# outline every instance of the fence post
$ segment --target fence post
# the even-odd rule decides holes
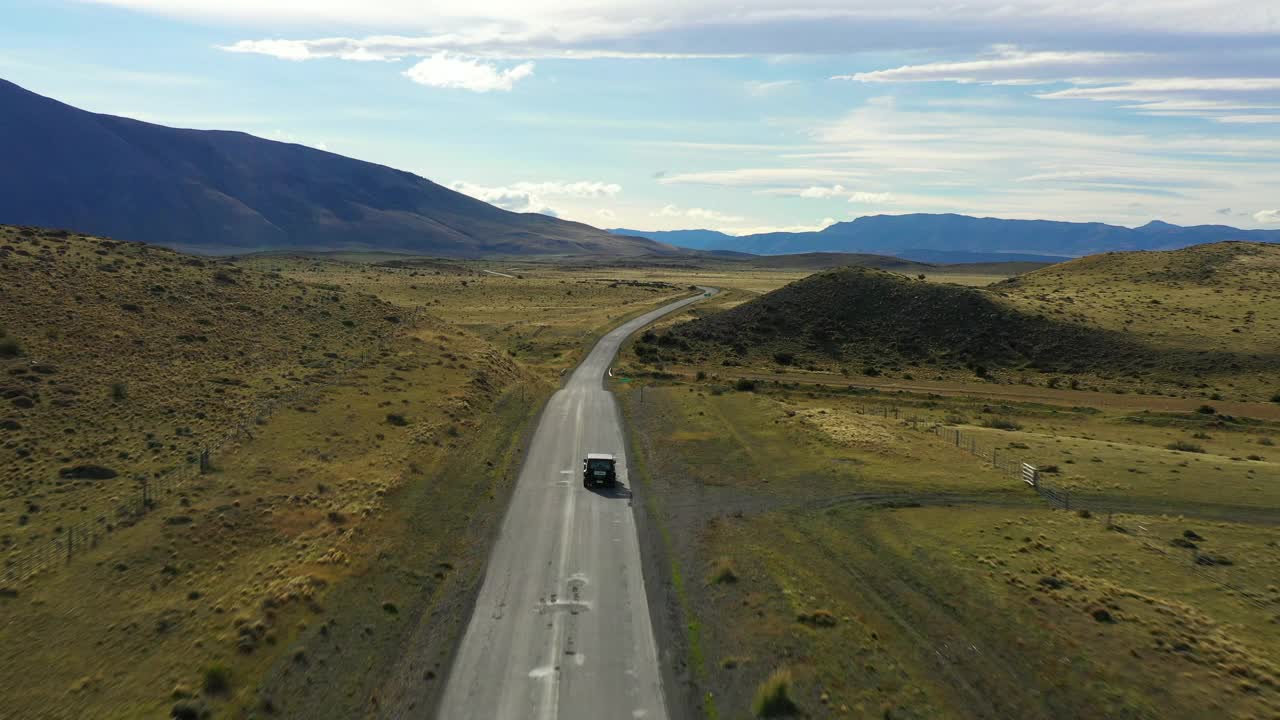
[[[207,474],[210,468],[209,457],[209,450],[206,448],[201,451],[199,458],[200,474]]]
[[[68,528],[67,541],[67,563],[70,564],[72,558],[74,541],[74,526]]]

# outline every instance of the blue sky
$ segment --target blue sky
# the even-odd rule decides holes
[[[0,0],[0,77],[83,108],[182,127],[236,129],[402,168],[513,210],[546,212],[604,227],[659,229],[706,227],[735,232],[812,228],[870,213],[932,212],[1138,224],[1152,220],[1280,228],[1280,1],[1233,0],[1019,1],[712,0],[694,3],[671,0],[527,0],[523,2],[379,0]]]

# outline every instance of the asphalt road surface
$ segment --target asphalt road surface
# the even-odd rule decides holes
[[[603,337],[562,388],[549,399],[524,462],[472,616],[456,656],[437,715],[443,720],[549,720],[556,718],[575,720],[667,719],[655,642],[643,581],[637,533],[631,503],[622,430],[614,396],[603,388],[603,379],[622,341],[650,322],[702,298],[695,295],[627,322]],[[588,452],[610,453],[618,457],[618,487],[587,490],[582,484],[582,462]]]

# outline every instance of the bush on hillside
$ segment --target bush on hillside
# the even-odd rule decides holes
[[[9,336],[4,328],[0,326],[0,358],[13,358],[22,355],[22,350],[21,346],[16,339]]]
[[[792,679],[791,672],[786,669],[778,669],[771,674],[757,689],[752,708],[755,717],[768,718],[782,717],[796,714],[798,708],[790,696],[790,691]]]

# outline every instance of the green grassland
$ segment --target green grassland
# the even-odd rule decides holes
[[[1177,466],[1177,455],[1161,446],[1185,429],[1136,423],[1120,415],[1047,406],[984,406],[971,400],[762,387],[756,392],[737,392],[709,383],[627,390],[623,396],[650,510],[665,525],[673,571],[685,577],[685,622],[697,631],[696,677],[708,716],[748,716],[756,689],[779,667],[791,671],[790,696],[806,714],[863,717],[1169,717],[1251,717],[1274,712],[1280,602],[1275,561],[1280,551],[1275,476]],[[1090,436],[1117,438],[1091,455],[1054,482],[1096,482],[1093,501],[1125,501],[1109,529],[1104,518],[1050,510],[1028,487],[919,428],[922,419],[966,416],[965,431],[993,433],[1005,451],[1045,459]],[[1235,521],[1218,505],[1237,488],[1249,504]],[[1176,484],[1127,471],[1133,466],[1153,471],[1165,454]],[[1022,430],[982,428],[984,417],[1013,420]],[[1196,551],[1170,544],[1186,530],[1197,533]],[[1233,564],[1200,566],[1193,559],[1206,552]],[[1183,515],[1153,512],[1171,501],[1183,508]],[[1247,440],[1234,438],[1217,448],[1229,454]]]
[[[618,369],[638,381],[619,385],[631,437],[641,506],[658,533],[682,653],[700,710],[707,717],[765,716],[777,703],[810,717],[1229,718],[1274,717],[1280,707],[1280,562],[1280,420],[1271,396],[1279,385],[1276,346],[1275,248],[1229,243],[1168,253],[1111,254],[1046,268],[977,291],[869,270],[840,270],[810,277],[770,296],[731,290],[718,308],[709,305],[665,322],[624,350]],[[991,454],[1040,466],[1043,484],[1071,494],[1073,511],[1055,510],[1022,481],[992,466]],[[979,457],[931,432],[935,426],[955,430],[984,451]],[[828,277],[848,285],[818,291]]]

